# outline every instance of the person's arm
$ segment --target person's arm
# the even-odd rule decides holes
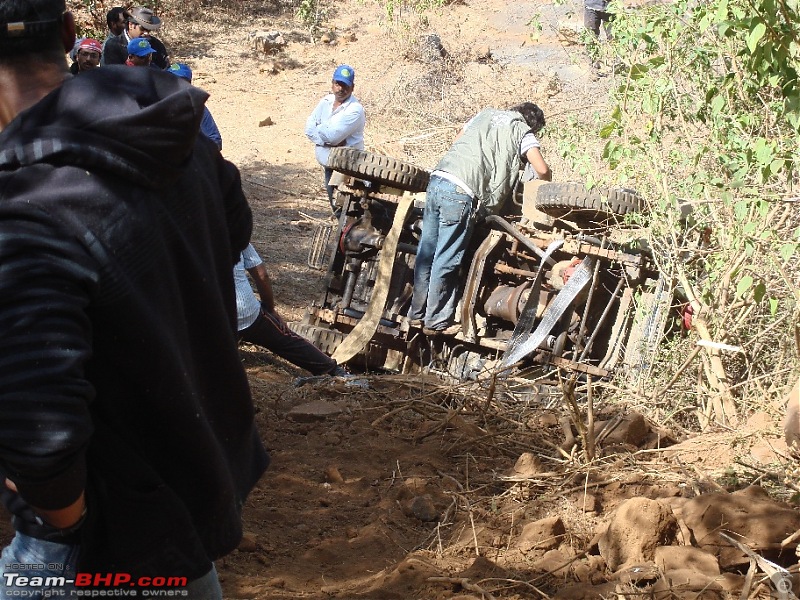
[[[326,100],[323,98],[314,109],[307,119],[304,131],[307,138],[316,145],[324,145],[324,141],[318,136],[317,131],[318,126],[321,124],[323,116],[323,111],[326,105]]]
[[[57,529],[68,529],[73,527],[78,524],[86,513],[85,493],[81,492],[79,498],[74,502],[65,508],[48,510],[33,506],[31,507],[43,521]],[[15,483],[7,478],[5,482],[7,488],[18,494],[18,490]]]
[[[316,127],[315,133],[316,137],[322,141],[322,145],[334,147],[341,145],[350,136],[359,131],[363,131],[365,124],[365,115],[363,107],[357,102],[353,102],[343,110],[333,115],[330,119]]]
[[[204,106],[204,114],[200,126],[201,133],[213,141],[221,151],[222,149],[222,139],[218,128],[208,108]]]
[[[540,179],[546,181],[551,181],[552,177],[552,174],[549,166],[544,159],[539,148],[537,147],[533,147],[528,150],[526,154],[526,158]]]
[[[0,280],[0,356],[4,357],[0,369],[0,470],[7,479],[6,486],[33,508],[45,522],[59,529],[70,528],[79,521],[84,507],[83,496],[87,477],[85,455],[92,433],[92,421],[88,407],[96,392],[85,376],[84,366],[91,355],[91,326],[86,312],[91,288],[100,277],[97,267],[81,246],[59,227],[50,226],[38,211],[31,209],[30,214],[12,216],[0,220],[0,263],[4,268]]]
[[[271,282],[262,258],[250,242],[242,253],[242,265],[249,274],[255,284],[261,301],[262,307],[268,312],[275,314],[275,305]]]
[[[263,307],[270,313],[275,313],[275,305],[271,281],[263,262],[258,265],[247,270],[255,284]]]

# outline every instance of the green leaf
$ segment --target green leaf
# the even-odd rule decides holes
[[[753,291],[754,299],[757,303],[760,303],[766,295],[766,288],[765,284],[760,280],[756,285]]]
[[[607,139],[617,130],[618,124],[613,122],[607,124],[600,129],[599,135],[601,139]]]
[[[771,316],[775,317],[777,313],[779,305],[779,304],[778,300],[774,298],[770,298],[769,303]]]
[[[745,294],[749,291],[753,284],[753,279],[750,275],[746,275],[737,283],[736,292],[737,297],[743,298]]]
[[[735,216],[738,221],[743,221],[748,215],[748,203],[743,200],[739,200],[734,206],[734,212]]]
[[[765,23],[761,22],[757,22],[753,28],[748,35],[746,40],[747,46],[751,54],[755,52],[756,46],[757,48],[759,42],[763,37],[766,32],[766,27]]]
[[[771,174],[775,175],[779,173],[783,170],[785,163],[784,159],[774,159],[769,166]]]
[[[792,243],[784,243],[780,248],[779,253],[784,262],[788,262],[794,254],[796,250],[796,244]]]

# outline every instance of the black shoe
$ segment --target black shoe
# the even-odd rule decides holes
[[[344,367],[338,364],[335,369],[328,374],[334,377],[347,377],[351,376],[350,372]]]

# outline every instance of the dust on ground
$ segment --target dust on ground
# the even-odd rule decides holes
[[[274,462],[247,502],[243,545],[217,564],[226,599],[284,599],[373,598],[377,599],[564,598],[682,594],[737,598],[745,586],[753,596],[765,596],[776,584],[762,574],[745,581],[750,560],[742,549],[720,543],[716,529],[739,530],[740,540],[786,566],[796,565],[795,541],[779,544],[800,527],[793,505],[768,499],[757,485],[785,491],[786,452],[770,415],[760,415],[737,431],[719,431],[693,437],[661,428],[618,406],[597,417],[607,429],[595,459],[588,461],[564,439],[576,435],[557,391],[522,401],[499,386],[494,392],[471,383],[447,384],[434,378],[369,374],[351,381],[327,380],[295,386],[301,370],[247,345],[241,352],[255,398],[258,425]],[[239,166],[254,215],[253,243],[265,258],[274,283],[278,310],[288,320],[300,320],[309,301],[320,292],[323,274],[305,264],[313,228],[329,217],[321,170],[303,133],[304,120],[328,88],[334,66],[348,62],[356,69],[356,93],[367,108],[367,147],[431,168],[464,121],[481,108],[532,99],[544,108],[552,138],[563,120],[600,109],[610,78],[592,68],[576,37],[583,11],[577,1],[457,2],[421,17],[407,11],[390,19],[380,4],[358,0],[330,3],[323,31],[335,44],[313,40],[284,7],[246,1],[240,13],[210,6],[185,22],[167,13],[163,36],[176,59],[192,65],[195,84],[212,94],[208,104],[223,134],[225,156]],[[263,54],[249,33],[280,30],[286,43],[279,53]],[[415,41],[435,31],[448,56],[433,59]],[[567,170],[545,136],[542,148],[558,179]]]
[[[597,419],[613,425],[592,462],[564,443],[570,426],[559,394],[523,403],[509,394],[465,384],[449,386],[438,380],[372,374],[354,382],[332,381],[295,387],[292,381],[305,373],[253,347],[241,349],[256,400],[260,428],[274,464],[248,501],[245,516],[247,533],[241,548],[218,563],[226,598],[392,598],[405,599],[583,597],[683,593],[720,597],[739,595],[745,585],[753,595],[766,595],[771,586],[764,577],[743,581],[750,560],[739,550],[721,549],[713,525],[703,521],[709,507],[698,499],[712,498],[713,514],[752,547],[772,547],[771,557],[788,566],[797,562],[792,541],[779,553],[773,549],[794,531],[793,509],[764,498],[748,484],[781,485],[786,453],[771,418],[763,414],[737,432],[721,431],[687,439],[681,432],[663,430],[619,406]],[[532,100],[544,107],[550,133],[541,142],[558,181],[572,175],[554,147],[560,123],[601,110],[611,79],[607,70],[592,68],[578,39],[583,7],[577,2],[507,1],[457,2],[421,17],[408,10],[390,19],[379,4],[343,1],[332,5],[314,41],[289,13],[264,14],[243,23],[224,25],[201,18],[186,25],[171,46],[196,69],[195,83],[211,93],[209,105],[224,135],[224,155],[239,165],[255,216],[254,241],[274,277],[279,310],[290,320],[300,320],[309,301],[320,292],[323,274],[305,265],[313,227],[329,217],[319,168],[303,132],[304,120],[327,89],[334,66],[346,62],[356,69],[356,94],[367,109],[367,148],[431,168],[467,118],[482,108]],[[249,32],[280,31],[286,44],[279,52],[267,55],[254,48]],[[440,39],[446,55],[433,55],[419,39]],[[749,488],[744,498],[727,492]]]

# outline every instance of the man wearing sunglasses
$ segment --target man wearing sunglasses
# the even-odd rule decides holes
[[[128,58],[128,45],[132,39],[143,37],[148,39],[153,50],[152,63],[160,69],[167,69],[170,65],[169,53],[163,43],[152,34],[161,28],[162,21],[151,9],[144,7],[136,7],[130,10],[126,28],[120,35],[113,36],[107,40],[105,53],[102,58],[102,65],[125,64]]]

